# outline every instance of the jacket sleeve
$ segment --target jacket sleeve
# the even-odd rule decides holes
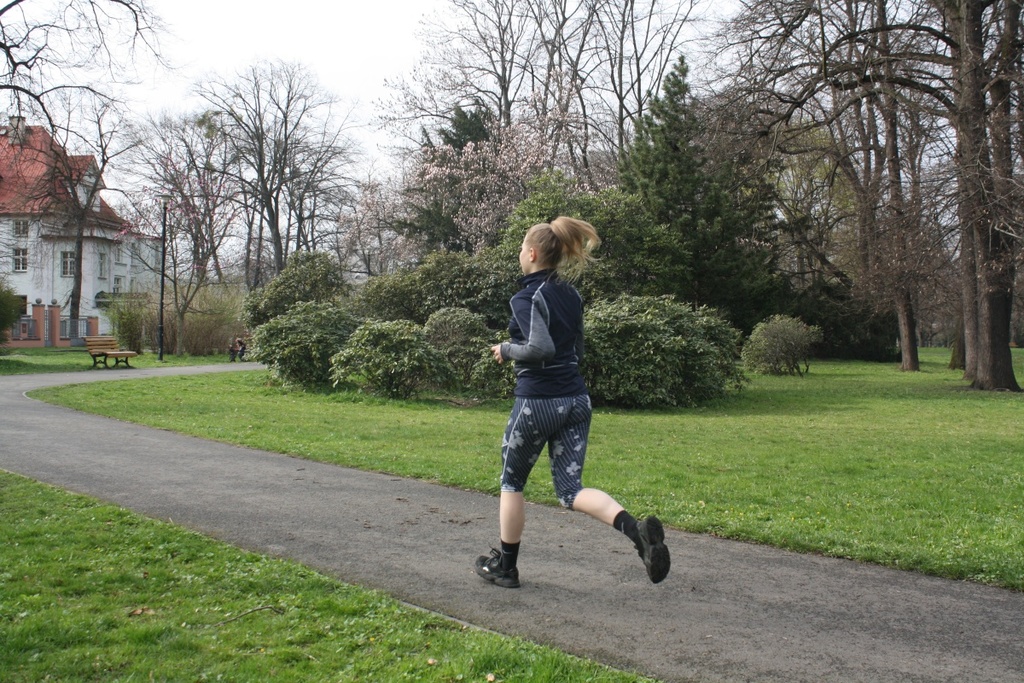
[[[512,313],[526,341],[522,343],[505,342],[500,346],[503,359],[527,362],[544,362],[554,358],[556,349],[549,331],[550,314],[542,293],[537,292],[530,301],[514,298],[512,302]]]

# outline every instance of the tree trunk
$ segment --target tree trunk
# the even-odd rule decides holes
[[[184,352],[183,344],[185,327],[185,312],[176,307],[176,319],[175,342],[175,355],[181,357]]]
[[[971,272],[969,259],[964,268],[965,337],[967,341],[967,371],[965,377],[970,378],[972,351],[969,337],[973,325],[976,333],[975,362],[972,387],[988,390],[996,389],[1021,390],[1014,376],[1010,351],[1010,314],[1013,286],[1012,244],[1005,233],[998,229],[1001,219],[992,168],[993,155],[987,127],[989,111],[986,105],[986,90],[990,84],[985,71],[984,44],[986,3],[981,0],[961,0],[946,7],[946,15],[958,43],[956,54],[957,109],[956,122],[961,231],[974,245],[962,244],[962,256],[974,253],[974,278],[968,281]],[[976,287],[976,296],[970,297],[971,286]]]
[[[900,351],[901,349],[901,371],[920,371],[919,356],[917,342],[916,318],[911,293],[901,289],[896,296],[896,312],[898,320]]]
[[[991,228],[986,236],[988,240],[985,262],[981,273],[978,312],[978,353],[977,374],[972,384],[974,388],[986,390],[1002,389],[1014,391],[1021,391],[1014,374],[1010,344],[1011,332],[1012,295],[1014,272],[1010,241],[1004,233],[992,234]]]
[[[963,315],[961,314],[958,319],[951,344],[951,353],[948,368],[952,370],[963,370],[965,367],[965,354],[964,331]]]
[[[962,363],[959,367],[964,370],[963,379],[972,383],[977,375],[978,339],[978,296],[977,261],[974,245],[974,232],[962,206],[960,213],[961,229],[960,267],[961,273],[961,301],[963,310],[961,315]]]
[[[79,329],[77,321],[80,317],[83,268],[84,228],[82,221],[78,221],[74,251],[74,267],[69,316],[72,320],[69,335],[77,338]]]
[[[1012,303],[1015,274],[1015,245],[1003,227],[1017,228],[1015,205],[1020,201],[1015,189],[1012,132],[1011,84],[1015,76],[1019,76],[1019,63],[1020,4],[1018,0],[1004,0],[997,4],[996,12],[1002,11],[1002,29],[995,64],[996,73],[989,86],[991,102],[989,124],[992,165],[992,199],[989,203],[990,219],[986,233],[978,236],[979,253],[985,254],[980,276],[979,327],[983,331],[980,339],[978,373],[973,384],[976,388],[1020,390],[1014,375],[1010,348]]]

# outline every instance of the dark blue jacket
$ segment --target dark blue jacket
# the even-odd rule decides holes
[[[510,301],[512,315],[509,327],[511,341],[501,344],[501,353],[504,360],[514,360],[517,379],[515,395],[519,397],[552,398],[585,394],[587,390],[578,368],[583,355],[583,314],[582,299],[574,287],[559,278],[554,270],[544,270],[523,277],[519,282],[522,288]]]

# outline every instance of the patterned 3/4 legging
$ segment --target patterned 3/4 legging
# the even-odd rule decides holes
[[[501,479],[501,492],[522,492],[533,468],[547,443],[554,487],[561,505],[569,509],[582,488],[582,472],[586,453],[592,410],[589,394],[561,398],[516,398],[503,440],[502,451],[503,468]]]

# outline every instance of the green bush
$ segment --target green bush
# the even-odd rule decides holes
[[[8,287],[4,281],[0,278],[0,346],[4,346],[8,343],[11,326],[18,321],[23,311],[23,305],[21,300]]]
[[[736,364],[739,333],[727,323],[705,309],[693,310],[669,297],[646,297],[624,296],[614,300],[594,303],[585,313],[586,349],[581,368],[595,402],[630,407],[656,407],[689,406],[724,395],[727,391],[742,386],[743,376]]]
[[[243,303],[243,319],[247,328],[251,330],[286,312],[295,304],[301,302],[325,302],[338,299],[349,291],[349,285],[345,282],[342,270],[329,254],[317,252],[296,252],[291,255],[285,268],[278,276],[261,288],[250,292]]]
[[[126,293],[116,295],[106,313],[109,319],[120,346],[141,354],[146,346],[146,335],[148,327],[152,327],[155,335],[156,324],[153,305],[145,294]]]
[[[753,372],[774,375],[802,375],[809,367],[808,360],[812,346],[822,340],[822,333],[819,328],[810,326],[793,317],[781,315],[775,315],[756,325],[742,350],[742,357],[745,368]]]
[[[393,398],[408,398],[427,388],[448,385],[450,372],[445,357],[428,343],[421,326],[406,320],[390,321],[366,321],[351,336],[343,349],[331,358],[331,377],[335,385],[354,385],[365,391]]]
[[[424,326],[424,333],[427,341],[446,358],[451,369],[452,388],[458,390],[471,387],[473,369],[480,358],[482,349],[486,347],[491,334],[482,315],[474,313],[464,308],[443,308],[431,314]]]
[[[436,252],[427,256],[417,268],[371,278],[360,291],[358,298],[359,309],[366,318],[385,320],[407,320],[423,325],[433,313],[444,308],[464,308],[483,316],[487,324],[492,327],[505,326],[508,316],[508,301],[515,292],[519,274],[516,253],[507,258],[499,257],[495,250],[487,250],[473,256],[461,252]]]
[[[506,362],[501,364],[497,363],[490,350],[492,346],[508,340],[508,331],[491,332],[491,337],[478,354],[472,369],[470,386],[484,396],[490,398],[507,398],[512,396],[515,388],[516,381],[513,362]]]
[[[302,302],[295,305],[287,312],[256,328],[248,349],[251,359],[265,364],[280,378],[287,383],[309,388],[322,388],[330,385],[331,358],[340,351],[358,326],[359,320],[349,311],[337,303],[327,302]]]

